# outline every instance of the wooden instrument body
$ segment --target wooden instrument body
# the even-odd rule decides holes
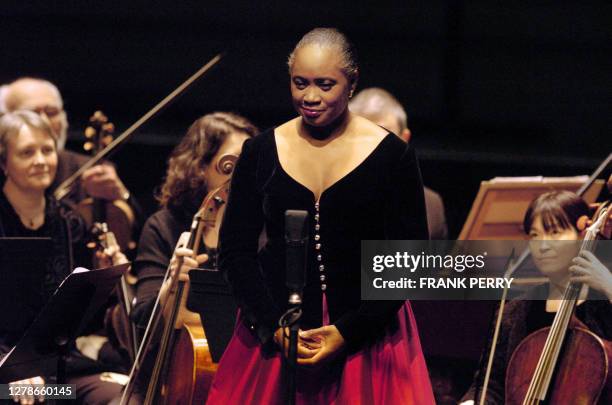
[[[552,404],[569,404],[584,405],[607,404],[612,403],[612,374],[610,362],[612,358],[612,343],[601,338],[585,328],[578,326],[568,331],[557,370],[550,388],[547,403]],[[505,403],[510,405],[533,404],[540,404],[535,400],[526,400],[526,395],[551,328],[547,327],[536,331],[531,334],[521,342],[512,355],[507,369],[505,385]]]
[[[95,200],[91,198],[86,198],[77,204],[77,208],[89,229],[97,222],[104,222],[108,224],[109,229],[114,233],[118,244],[122,252],[133,250],[132,233],[135,222],[135,216],[134,212],[127,202],[123,200],[106,201],[102,200]],[[96,204],[103,203],[103,216],[104,220],[100,221],[100,217],[97,218],[96,211]]]
[[[106,223],[109,229],[115,236],[117,242],[122,252],[126,252],[134,248],[135,244],[132,240],[132,235],[135,222],[135,215],[133,210],[126,201],[122,200],[107,201],[102,199],[92,198],[90,197],[78,202],[77,209],[90,230],[97,223]],[[89,120],[89,125],[85,131],[85,136],[87,140],[84,145],[84,149],[95,157],[98,154],[112,142],[113,138],[114,126],[101,111],[95,111]]]
[[[167,367],[159,381],[154,404],[199,404],[205,402],[218,366],[213,362],[205,332],[200,319],[199,315],[187,310],[186,305],[188,294],[188,289],[183,289],[184,285],[179,288],[174,300],[180,300],[178,310],[181,314],[182,322],[175,323],[175,330],[167,349],[171,351],[157,360]],[[192,246],[188,245],[197,255],[201,246],[206,249],[217,246],[219,229],[229,193],[229,180],[207,195],[194,219],[198,221],[197,229],[192,230]],[[231,156],[232,169],[237,157]],[[169,318],[175,319],[176,315]]]
[[[184,325],[176,331],[175,342],[168,371],[166,383],[161,390],[164,399],[163,403],[170,404],[201,404],[205,402],[218,365],[212,361],[204,329],[199,323]]]

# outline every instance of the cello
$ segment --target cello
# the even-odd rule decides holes
[[[177,277],[171,277],[168,296],[161,311],[156,311],[160,301],[159,294],[130,375],[130,381],[124,391],[121,404],[133,403],[130,398],[137,384],[142,382],[138,376],[147,352],[152,352],[152,347],[156,348],[156,355],[151,368],[151,374],[142,393],[141,401],[145,404],[181,404],[204,403],[218,365],[212,361],[205,332],[197,314],[191,312],[186,309],[187,290],[185,283]],[[194,251],[196,257],[201,245],[213,264],[215,261],[218,233],[229,191],[229,179],[220,187],[208,193],[194,217],[190,229],[181,239],[188,239],[184,246]],[[225,155],[219,160],[218,170],[229,177],[234,167],[237,155]],[[180,257],[175,268],[180,269],[182,260]],[[169,277],[171,266],[169,266],[164,281]],[[180,240],[177,247],[184,247]]]
[[[603,339],[593,333],[573,315],[583,288],[583,283],[570,282],[565,290],[562,302],[551,327],[541,329],[532,333],[519,344],[512,355],[506,373],[505,390],[506,404],[536,405],[541,403],[560,404],[612,404],[612,371],[609,364],[612,359],[612,342]],[[606,224],[610,216],[610,204],[604,204],[600,208],[588,229],[580,247],[581,250],[593,251],[600,231],[607,229]]]

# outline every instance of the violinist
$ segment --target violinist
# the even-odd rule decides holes
[[[570,281],[584,283],[590,291],[584,290],[574,314],[592,332],[603,339],[612,340],[612,273],[592,252],[582,251],[577,255],[576,245],[565,242],[580,239],[577,223],[580,217],[589,215],[588,205],[576,194],[566,191],[553,191],[541,195],[530,204],[524,219],[524,229],[531,241],[530,248],[534,263],[540,272],[548,278],[549,282],[539,286],[526,293],[524,297],[507,303],[504,310],[501,328],[487,392],[487,404],[504,404],[506,370],[513,353],[521,341],[534,331],[551,325],[554,317],[559,308],[566,287]],[[480,396],[479,390],[486,370],[482,367],[476,374],[471,388],[463,397],[461,405],[473,404],[476,395]],[[538,297],[546,297],[545,301]]]
[[[3,98],[3,109],[9,112],[19,109],[31,110],[47,118],[57,138],[58,160],[57,175],[50,189],[53,190],[63,181],[79,169],[83,164],[89,160],[88,156],[64,149],[67,138],[68,122],[61,95],[56,86],[47,80],[25,77],[16,80],[5,87]],[[71,192],[67,197],[73,204],[77,204],[87,196],[98,198],[109,201],[118,200],[126,200],[138,218],[141,211],[138,204],[120,179],[113,164],[104,163],[88,169],[83,175],[80,184],[75,184]]]
[[[281,369],[285,333],[278,325],[279,318],[287,309],[289,292],[285,285],[285,235],[284,216],[286,210],[306,210],[309,214],[309,233],[303,311],[298,346],[297,404],[366,403],[370,404],[403,403],[433,404],[434,400],[411,308],[406,301],[360,301],[360,241],[371,239],[428,239],[422,182],[414,150],[393,134],[348,110],[348,103],[357,85],[358,73],[355,51],[344,34],[333,28],[316,28],[302,37],[288,58],[290,92],[298,116],[246,143],[233,175],[229,200],[221,230],[219,267],[229,282],[241,310],[233,337],[222,358],[208,398],[208,404],[248,403],[283,404]],[[259,250],[259,236],[265,227],[267,244]]]
[[[228,178],[219,171],[218,163],[221,157],[228,154],[239,155],[243,144],[247,139],[256,135],[258,131],[256,127],[244,117],[229,112],[215,112],[204,116],[195,121],[188,130],[185,136],[174,150],[169,160],[166,178],[157,197],[162,208],[146,221],[140,240],[137,256],[133,264],[133,270],[138,279],[136,287],[136,303],[133,314],[133,319],[140,329],[144,329],[151,313],[155,298],[160,290],[165,272],[172,257],[178,240],[182,233],[189,230],[192,219],[208,192],[222,185]],[[179,249],[177,254],[185,257],[185,264],[181,270],[181,280],[188,281],[186,271],[199,265],[190,257],[192,252],[185,249]],[[200,265],[209,258],[203,254],[200,258]]]
[[[0,314],[0,354],[6,353],[19,339],[45,303],[76,264],[80,264],[89,253],[77,254],[85,233],[84,223],[78,215],[53,199],[48,190],[55,177],[58,162],[55,133],[44,117],[28,110],[19,110],[0,116],[0,159],[2,191],[0,195],[0,237],[52,237],[52,251],[46,262],[42,280],[32,283],[22,295],[24,301],[14,303],[19,317],[18,322],[11,322],[9,314]],[[114,374],[101,372],[118,371],[114,366],[104,362],[102,352],[96,352],[97,360],[84,356],[75,347],[69,353],[67,365],[67,383],[76,384],[77,402],[82,403],[106,403],[120,392],[121,385],[112,381]],[[39,382],[48,378],[44,376],[34,379]],[[20,398],[23,403],[28,399]]]

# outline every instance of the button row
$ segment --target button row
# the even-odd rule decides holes
[[[315,208],[316,212],[314,217],[315,221],[315,231],[314,240],[319,243],[315,243],[315,249],[317,252],[316,258],[319,263],[319,271],[321,272],[320,276],[321,286],[321,290],[324,291],[326,290],[327,286],[325,282],[326,280],[326,276],[324,272],[325,268],[324,264],[322,262],[322,257],[321,250],[322,246],[320,232],[320,223],[319,202],[315,202]]]

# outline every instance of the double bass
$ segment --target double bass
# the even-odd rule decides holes
[[[573,315],[583,287],[582,283],[570,282],[565,290],[562,302],[551,327],[544,328],[532,333],[519,344],[512,355],[506,372],[505,391],[506,404],[534,405],[543,403],[558,404],[612,404],[612,372],[611,368],[612,354],[612,342],[603,339],[593,333]],[[606,224],[610,216],[610,205],[605,203],[599,210],[587,230],[580,249],[593,251],[598,235],[603,230],[607,229]]]
[[[142,384],[138,376],[147,352],[151,352],[154,346],[156,353],[149,378],[139,400],[144,404],[188,404],[205,402],[218,364],[213,362],[206,337],[206,333],[197,315],[186,309],[186,284],[177,277],[171,277],[168,297],[161,311],[156,311],[160,301],[159,295],[153,312],[130,374],[130,381],[124,391],[121,404],[134,403],[130,399],[136,384]],[[184,246],[179,242],[177,247],[185,247],[194,251],[194,256],[201,252],[200,247],[209,255],[209,261],[215,263],[218,234],[229,191],[229,178],[224,184],[208,193],[194,217]],[[233,170],[237,155],[226,155],[221,158],[218,164],[218,170],[229,176]],[[175,269],[180,269],[183,261],[179,258]],[[171,266],[169,266],[164,281],[169,277]],[[185,314],[189,316],[178,316]]]

